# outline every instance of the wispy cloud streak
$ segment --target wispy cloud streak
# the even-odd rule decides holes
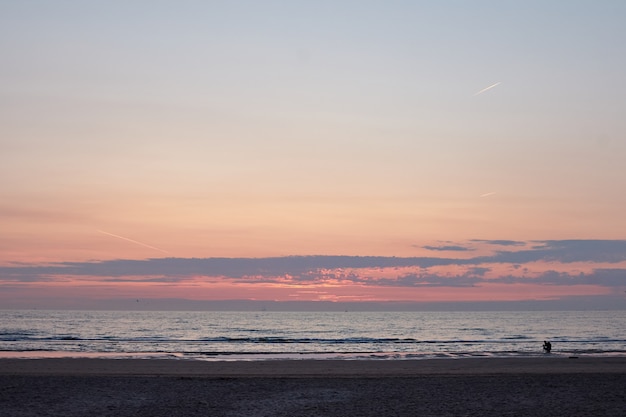
[[[158,251],[166,254],[170,253],[165,250],[161,249],[147,244],[142,242],[118,235],[104,231],[100,230],[97,230],[97,232],[113,237],[127,241],[138,245]]]
[[[473,96],[476,96],[481,94],[501,84],[501,82],[497,82],[497,83],[491,85],[475,93]]]

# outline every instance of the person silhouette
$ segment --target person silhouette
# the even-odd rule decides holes
[[[544,341],[543,345],[543,349],[546,353],[550,353],[551,351],[551,342],[547,341]]]

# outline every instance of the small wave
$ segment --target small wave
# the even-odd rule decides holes
[[[280,344],[364,344],[387,343],[420,343],[416,339],[408,338],[375,338],[361,337],[339,338],[294,338],[275,336],[263,336],[259,337],[211,337],[198,340],[203,342],[224,343],[257,343]]]
[[[35,337],[39,332],[20,329],[6,329],[4,330],[0,330],[0,341],[14,341],[31,339]]]

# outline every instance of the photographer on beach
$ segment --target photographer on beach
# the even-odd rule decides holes
[[[547,341],[544,341],[543,345],[543,349],[545,353],[550,353],[551,351],[552,345],[551,347],[551,342]]]

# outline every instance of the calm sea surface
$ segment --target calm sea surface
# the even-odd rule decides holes
[[[102,311],[22,311],[0,310],[0,356],[104,356],[165,357],[210,360],[247,360],[287,358],[402,359],[481,356],[503,357],[543,355],[541,348],[543,340],[551,340],[553,348],[552,355],[626,355],[626,311],[514,312],[140,312]]]

